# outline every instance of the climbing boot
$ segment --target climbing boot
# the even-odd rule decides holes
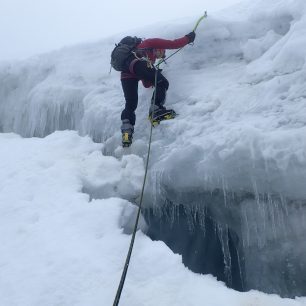
[[[132,143],[133,136],[134,130],[134,126],[131,124],[130,123],[128,119],[123,119],[125,120],[122,120],[121,130],[122,134],[122,146],[125,147],[129,147]]]
[[[177,115],[175,111],[171,109],[166,109],[165,107],[156,105],[153,107],[152,105],[149,112],[149,119],[151,123],[154,127],[158,125],[161,121],[173,119],[177,116],[175,115]]]

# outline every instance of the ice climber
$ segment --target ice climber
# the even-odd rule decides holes
[[[158,38],[147,39],[143,40],[139,38],[130,36],[123,38],[117,46],[128,46],[126,53],[118,51],[119,55],[115,54],[114,50],[112,54],[112,65],[116,70],[121,71],[121,82],[125,100],[125,107],[121,114],[122,126],[121,124],[122,138],[122,145],[126,147],[130,146],[132,142],[136,117],[135,113],[138,103],[138,82],[141,80],[145,88],[155,87],[155,79],[156,69],[153,65],[157,59],[165,58],[165,49],[177,49],[181,48],[195,40],[195,32],[193,31],[188,34],[178,39],[173,40],[169,40]],[[152,124],[162,120],[174,118],[175,111],[164,107],[166,95],[169,86],[169,82],[158,69],[155,92],[152,97],[152,102],[155,95],[155,104],[152,103],[149,110],[149,118]],[[116,61],[121,65],[116,65]]]

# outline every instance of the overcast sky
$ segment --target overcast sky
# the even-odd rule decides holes
[[[241,0],[159,0],[152,1],[135,0],[0,0],[0,60],[21,59],[40,53],[81,42],[92,41],[129,29],[139,28],[143,25],[180,18],[187,16],[199,16],[206,10],[212,12],[240,2]]]

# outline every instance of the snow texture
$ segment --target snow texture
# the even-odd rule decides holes
[[[140,188],[138,175],[143,174],[143,168],[139,166],[139,158],[132,155],[126,158],[123,168],[115,157],[109,157],[101,155],[101,145],[93,143],[89,138],[79,136],[74,132],[57,132],[43,139],[35,138],[25,139],[13,134],[1,134],[0,161],[0,231],[1,235],[0,254],[0,304],[13,306],[59,305],[63,306],[112,305],[130,240],[130,236],[123,233],[119,225],[129,222],[127,215],[132,215],[136,208],[128,202],[118,197],[90,201],[89,196],[81,191],[85,180],[88,184],[112,187],[114,188],[122,183],[113,173],[116,169],[123,178],[126,168],[133,166],[140,169],[130,176],[130,183]],[[247,293],[240,293],[227,288],[211,276],[198,275],[191,272],[182,265],[180,256],[172,253],[163,242],[153,242],[139,231],[128,275],[122,296],[121,305],[203,305],[203,301],[208,305],[230,305],[293,306],[306,305],[303,299],[290,300],[254,291]],[[96,174],[92,173],[89,165],[97,170]]]
[[[20,62],[0,63],[0,191],[0,249],[0,305],[111,305],[130,238],[121,231],[129,232],[134,214],[132,203],[138,202],[144,171],[144,160],[148,145],[149,125],[147,117],[152,90],[140,89],[133,147],[128,150],[121,149],[120,116],[124,103],[118,72],[109,73],[109,57],[115,42],[125,35],[148,37],[161,36],[172,39],[186,34],[194,25],[193,19],[142,29],[135,33],[127,32],[96,43],[69,47]],[[175,120],[163,123],[154,131],[145,205],[159,211],[162,205],[206,206],[211,209],[214,220],[223,228],[229,228],[237,234],[244,248],[246,277],[250,288],[265,289],[271,281],[267,276],[271,273],[282,284],[289,280],[299,293],[305,284],[306,264],[305,260],[306,204],[306,63],[306,4],[304,0],[260,0],[246,2],[208,18],[199,26],[194,46],[187,46],[163,67],[165,76],[171,81],[166,106],[173,108],[180,114]],[[207,305],[265,305],[303,305],[304,299],[288,300],[255,292],[239,293],[229,289],[212,277],[193,274],[183,266],[179,255],[175,255],[161,242],[153,242],[139,232],[128,281],[123,297],[125,305],[202,305],[204,299]],[[214,190],[221,190],[224,202],[219,205],[201,200],[203,193],[213,194]],[[145,232],[146,224],[142,219],[141,227]]]

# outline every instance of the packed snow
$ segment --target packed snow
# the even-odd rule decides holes
[[[0,229],[1,235],[0,254],[0,304],[5,306],[66,305],[112,305],[130,240],[130,236],[124,233],[119,224],[124,226],[134,214],[135,210],[133,205],[119,197],[122,193],[114,190],[119,189],[131,167],[138,169],[129,174],[129,180],[125,184],[132,184],[138,193],[141,186],[139,178],[144,173],[141,159],[134,155],[125,156],[125,161],[119,161],[114,157],[102,156],[101,151],[102,145],[93,143],[88,137],[80,137],[74,132],[54,132],[43,139],[35,138],[26,139],[10,133],[0,135],[0,189]],[[298,306],[304,303],[302,299],[290,300],[254,291],[247,293],[239,293],[226,287],[211,276],[198,275],[191,272],[182,265],[180,256],[172,253],[163,242],[153,242],[138,230],[137,238],[128,276],[122,296],[122,305],[204,305],[237,305]],[[105,199],[93,200],[83,191],[84,182],[89,186],[113,189],[113,195]]]
[[[129,150],[121,149],[120,116],[124,103],[118,72],[109,72],[110,51],[122,36],[177,38],[189,32],[197,17],[139,30],[136,34],[128,32],[95,43],[71,47],[31,58],[26,61],[0,64],[0,243],[0,305],[62,305],[107,305],[112,303],[120,277],[130,238],[130,232],[142,184],[149,132],[148,111],[152,90],[140,89],[133,146]],[[186,47],[163,66],[164,73],[170,82],[166,106],[173,108],[180,114],[175,120],[164,122],[154,130],[145,205],[157,209],[164,203],[164,198],[173,203],[180,203],[187,193],[192,204],[201,193],[220,189],[224,194],[224,203],[218,207],[212,203],[201,203],[210,207],[219,225],[236,231],[244,249],[247,278],[252,288],[266,287],[271,272],[280,282],[295,279],[297,290],[301,290],[306,273],[305,251],[306,215],[306,151],[306,52],[306,4],[304,0],[260,0],[244,3],[209,17],[199,25],[195,45]],[[181,258],[160,241],[152,241],[145,235],[147,224],[141,219],[141,229],[138,233],[122,301],[126,305],[240,305],[306,305],[305,298],[287,299],[254,291],[240,293],[230,289],[210,275],[196,275],[183,266]],[[254,194],[232,206],[229,200],[233,194]]]

